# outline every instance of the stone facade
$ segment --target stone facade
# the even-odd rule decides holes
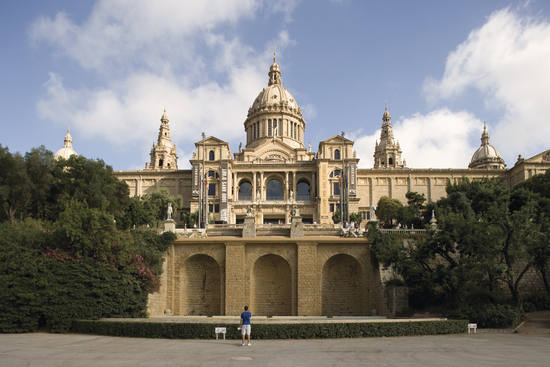
[[[168,117],[163,113],[157,144],[151,149],[151,159],[144,170],[115,172],[116,176],[128,184],[132,197],[166,189],[171,195],[182,197],[185,211],[207,213],[212,224],[206,231],[207,238],[180,236],[168,253],[159,291],[150,296],[149,311],[152,316],[170,313],[178,315],[238,315],[247,303],[255,315],[361,315],[384,314],[386,309],[378,265],[371,263],[369,245],[364,237],[350,239],[341,237],[332,220],[334,212],[345,208],[344,213],[360,212],[365,220],[370,220],[380,197],[387,196],[406,202],[407,191],[423,193],[430,202],[445,196],[447,183],[464,179],[477,180],[490,177],[501,177],[511,187],[550,168],[550,149],[528,159],[519,158],[512,168],[507,169],[497,150],[489,144],[489,134],[484,126],[480,147],[474,154],[468,168],[454,169],[408,168],[402,157],[402,151],[393,134],[388,108],[383,112],[381,137],[374,148],[374,169],[359,169],[353,141],[340,134],[320,142],[316,153],[304,145],[303,140],[306,124],[296,100],[282,85],[281,70],[275,59],[269,70],[268,86],[261,91],[250,108],[244,122],[246,146],[232,152],[228,143],[215,137],[205,137],[196,143],[189,170],[178,170],[175,148],[170,139]]]

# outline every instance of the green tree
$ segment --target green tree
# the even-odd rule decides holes
[[[360,225],[362,221],[362,215],[360,213],[356,212],[357,213],[350,213],[349,217],[351,222],[355,222],[358,225]]]
[[[143,226],[148,225],[152,227],[156,222],[155,213],[147,207],[144,200],[141,197],[135,196],[130,198],[129,202],[127,207],[122,215],[116,218],[117,227],[121,229],[125,229]]]
[[[386,196],[383,196],[379,199],[376,210],[376,214],[377,218],[383,222],[385,227],[392,227],[395,220],[397,220],[401,211],[403,206],[399,200],[390,198]]]
[[[537,210],[536,217],[536,221],[540,226],[540,236],[533,242],[529,248],[529,252],[533,265],[540,274],[549,297],[550,295],[550,282],[548,278],[550,271],[550,169],[543,174],[536,175],[518,186],[514,191],[513,202],[513,207],[520,207],[531,200],[535,202]]]
[[[31,186],[25,165],[25,160],[19,153],[11,154],[7,147],[0,146],[0,202],[2,206],[2,215],[3,219],[7,219],[14,223],[18,215],[21,219],[25,215],[26,211],[30,204],[32,199]]]
[[[167,211],[168,203],[171,203],[174,211],[174,218],[177,211],[181,209],[183,201],[181,197],[176,197],[172,196],[165,190],[159,190],[149,194],[145,194],[142,198],[144,202],[144,208],[153,216],[157,228],[159,227],[161,222],[165,220]]]
[[[340,223],[342,219],[341,218],[341,214],[339,209],[336,209],[333,214],[332,217],[333,223],[336,224]]]
[[[25,154],[25,162],[27,174],[30,182],[31,196],[31,201],[29,209],[29,215],[34,218],[47,219],[48,215],[47,211],[51,193],[51,189],[54,178],[52,174],[52,170],[54,162],[54,157],[52,152],[47,150],[43,145],[38,148],[34,148],[29,152]]]
[[[51,196],[52,200],[50,203],[50,220],[54,220],[65,208],[72,201],[76,201],[86,203],[87,207],[91,209],[98,209],[110,213],[111,215],[118,216],[122,215],[129,202],[129,194],[128,187],[125,183],[114,176],[112,168],[104,163],[102,160],[91,160],[81,156],[72,156],[67,160],[58,160],[54,166],[52,173],[54,177]]]

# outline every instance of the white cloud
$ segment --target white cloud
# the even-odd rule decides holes
[[[223,0],[199,1],[159,0],[155,1],[143,0],[101,0],[94,6],[90,15],[81,25],[76,24],[64,13],[58,13],[54,18],[42,17],[36,20],[30,30],[31,39],[38,42],[45,41],[57,47],[85,68],[101,71],[108,66],[125,65],[139,61],[154,69],[166,58],[173,60],[181,56],[191,62],[191,55],[184,50],[193,49],[193,37],[211,32],[221,25],[234,23],[240,19],[252,16],[259,5],[253,0]]]
[[[505,9],[493,13],[482,27],[471,32],[466,40],[450,53],[447,59],[444,74],[440,80],[427,79],[423,88],[431,100],[451,100],[473,89],[480,92],[487,107],[500,113],[500,117],[491,132],[491,141],[503,154],[508,163],[519,153],[529,156],[549,148],[550,132],[547,122],[550,111],[548,100],[550,93],[550,22],[521,16],[509,9]]]
[[[148,1],[134,2],[98,2],[90,16],[80,25],[74,23],[64,14],[59,14],[53,19],[43,18],[36,21],[31,30],[31,38],[38,42],[47,41],[55,45],[86,69],[95,69],[104,79],[100,87],[74,88],[58,73],[51,73],[49,81],[45,85],[45,93],[37,105],[40,117],[76,128],[84,137],[105,139],[122,149],[135,149],[156,139],[162,107],[166,106],[170,122],[173,141],[186,152],[194,147],[191,143],[199,140],[202,131],[228,141],[235,140],[244,135],[243,125],[248,109],[256,96],[267,83],[267,72],[273,49],[283,49],[293,42],[287,32],[283,30],[267,43],[267,49],[257,51],[242,43],[236,33],[217,31],[215,26],[251,16],[258,6],[255,2],[244,0],[213,2],[167,2],[163,6]],[[134,59],[142,59],[146,62],[138,66]],[[184,51],[180,51],[181,42],[188,44]],[[112,73],[118,62],[122,69]],[[273,13],[285,10],[274,8]],[[179,157],[184,161],[190,157]]]
[[[413,168],[426,168],[430,167],[437,168],[466,168],[470,161],[472,154],[478,148],[469,143],[473,136],[481,136],[480,128],[483,123],[468,112],[453,112],[445,108],[433,111],[425,115],[417,113],[410,117],[402,118],[392,124],[395,138],[400,144],[403,153],[403,157],[407,162],[407,166]],[[380,129],[373,134],[360,137],[355,141],[355,148],[360,159],[360,167],[369,168],[373,166],[373,158],[375,141],[380,138]]]

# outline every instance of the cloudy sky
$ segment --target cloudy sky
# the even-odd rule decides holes
[[[231,0],[192,1],[172,0],[66,0],[32,1],[4,0],[0,2],[0,107],[2,112],[0,144],[22,153],[42,144],[54,152],[62,146],[66,128],[70,126],[76,152],[87,157],[103,159],[116,169],[142,169],[152,144],[156,139],[164,105],[168,110],[173,140],[177,144],[180,168],[185,168],[202,131],[229,142],[233,151],[245,140],[243,124],[250,104],[265,85],[274,50],[282,70],[283,83],[303,109],[307,124],[304,142],[315,149],[319,142],[343,131],[355,141],[361,167],[372,167],[372,156],[386,102],[389,106],[395,133],[409,167],[466,167],[479,142],[484,120],[487,124],[493,144],[511,167],[520,153],[527,158],[550,147],[550,2],[546,0],[518,1],[485,0],[437,1],[281,0],[277,1]]]

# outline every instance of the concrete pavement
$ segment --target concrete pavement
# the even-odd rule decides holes
[[[112,337],[87,335],[34,333],[24,334],[0,334],[0,367],[34,366],[47,367],[51,366],[102,367],[146,366],[150,367],[171,366],[363,366],[521,366],[550,366],[550,334],[528,334],[478,332],[477,334],[407,337],[302,340],[253,340],[251,347],[242,347],[236,340],[179,340]]]

